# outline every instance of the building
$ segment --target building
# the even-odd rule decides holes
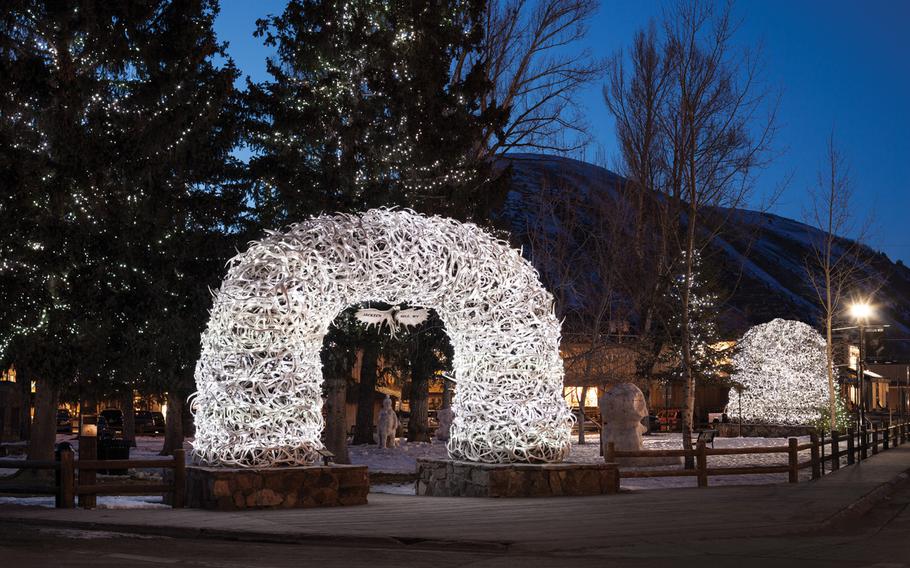
[[[21,379],[17,381],[17,375],[14,366],[0,372],[0,443],[18,441],[26,438],[28,433],[30,410],[30,390],[21,384]]]
[[[598,398],[615,383],[634,382],[644,392],[651,414],[659,418],[662,429],[675,430],[681,428],[681,417],[685,407],[685,383],[681,381],[662,381],[655,379],[643,379],[637,369],[637,363],[640,354],[630,344],[618,343],[604,344],[594,347],[579,342],[571,343],[567,342],[563,345],[562,353],[565,364],[564,395],[568,404],[577,412],[579,401],[584,400],[585,414],[596,422],[600,419],[597,404]],[[715,415],[723,413],[728,402],[729,387],[719,381],[719,384],[697,384],[695,396],[695,424],[708,424]],[[658,363],[653,371],[658,374],[668,369],[666,363]]]

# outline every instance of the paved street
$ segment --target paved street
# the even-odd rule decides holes
[[[627,546],[600,547],[595,537],[575,549],[532,553],[520,550],[494,549],[479,551],[430,543],[403,544],[378,547],[338,542],[327,545],[236,542],[231,540],[152,537],[48,527],[34,527],[0,521],[0,557],[4,566],[16,567],[47,566],[76,567],[152,566],[288,567],[292,566],[359,567],[401,566],[445,568],[449,567],[574,566],[634,566],[663,567],[732,565],[737,568],[797,566],[807,568],[872,566],[894,568],[910,565],[910,484],[906,484],[896,494],[876,507],[854,524],[862,530],[826,530],[810,535],[794,534],[763,538],[708,539],[679,543],[662,543],[660,526],[645,532]]]
[[[231,512],[192,510],[64,510],[6,507],[0,510],[0,558],[3,566],[106,566],[171,564],[189,566],[503,566],[592,565],[605,566],[710,566],[719,563],[735,564],[736,568],[797,566],[806,567],[910,566],[910,510],[910,483],[905,472],[910,468],[910,443],[810,484],[659,490],[590,498],[520,499],[428,498],[373,494],[365,507]]]

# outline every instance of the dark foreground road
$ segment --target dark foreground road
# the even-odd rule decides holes
[[[498,567],[567,566],[582,567],[641,566],[650,568],[679,567],[785,568],[790,566],[804,568],[859,567],[893,568],[910,567],[910,483],[859,519],[855,519],[846,527],[810,534],[769,537],[701,540],[694,534],[691,542],[662,543],[659,523],[626,545],[599,547],[596,537],[572,550],[541,552],[490,549],[479,551],[421,543],[380,548],[340,542],[330,545],[308,544],[270,544],[210,539],[164,538],[26,525],[0,520],[0,565],[4,568],[33,567],[100,567],[137,568],[163,566],[217,567],[380,567],[387,566],[444,568],[449,567]]]

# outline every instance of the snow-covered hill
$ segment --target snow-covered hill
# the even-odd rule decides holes
[[[822,235],[818,230],[797,221],[769,213],[741,210],[735,213],[727,230],[716,240],[715,245],[724,258],[725,279],[730,285],[726,317],[734,333],[754,324],[766,322],[778,317],[801,320],[814,325],[818,323],[820,313],[815,296],[806,276],[805,260],[811,251],[811,243]],[[591,192],[614,192],[622,177],[600,166],[566,158],[531,154],[510,155],[513,170],[512,187],[504,212],[513,229],[520,233],[524,218],[531,213],[524,211],[527,196],[538,192],[545,186],[573,187],[583,196]],[[873,294],[882,322],[892,324],[886,337],[899,338],[910,337],[910,269],[901,263],[892,262],[885,254],[869,250],[871,261],[867,280],[880,288]]]

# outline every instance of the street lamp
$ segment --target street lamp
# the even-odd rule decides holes
[[[866,302],[857,302],[850,305],[850,313],[853,318],[864,323],[868,321],[869,317],[873,315],[873,310],[871,305]]]
[[[869,318],[873,315],[873,307],[867,302],[862,301],[851,304],[849,310],[851,315],[856,321],[859,332],[859,354],[857,364],[857,373],[860,396],[860,428],[865,428],[865,421],[866,399],[864,370],[865,356],[865,333]]]

